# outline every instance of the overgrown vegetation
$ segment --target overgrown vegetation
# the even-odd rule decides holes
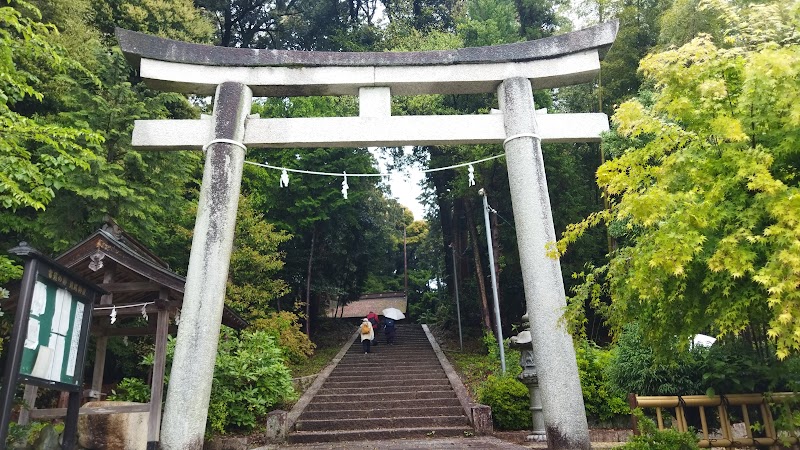
[[[284,352],[276,343],[276,338],[264,331],[243,331],[238,334],[227,328],[223,328],[218,349],[212,386],[206,431],[213,434],[224,434],[234,431],[252,431],[264,419],[274,406],[293,401],[296,395],[292,386],[290,372],[285,363]],[[126,378],[121,381],[114,393],[113,399],[129,401],[149,401],[149,386],[139,379]],[[174,354],[175,339],[171,337],[168,343],[167,362],[167,374]],[[152,354],[141,363],[145,366],[152,366]],[[167,376],[166,384],[170,384]]]
[[[612,351],[607,370],[612,389],[621,396],[631,393],[642,395],[683,395],[751,393],[756,392],[797,391],[800,383],[796,376],[800,362],[800,358],[793,356],[781,361],[768,349],[755,347],[743,337],[720,340],[710,347],[696,346],[689,350],[674,353],[670,358],[660,357],[655,350],[643,343],[640,327],[636,322],[626,327]]]
[[[604,312],[617,334],[629,321],[639,321],[645,344],[665,354],[688,347],[689,337],[703,331],[718,336],[737,336],[745,332],[762,333],[780,360],[800,350],[800,260],[794,256],[800,247],[798,164],[798,79],[800,75],[800,1],[791,1],[743,6],[722,0],[701,1],[701,8],[719,17],[725,26],[718,35],[699,33],[683,45],[652,53],[643,58],[638,69],[652,90],[621,104],[613,115],[614,133],[603,141],[608,155],[613,156],[597,170],[597,183],[609,195],[609,207],[570,227],[559,245],[561,251],[593,224],[606,224],[618,243],[607,264],[593,269],[595,288],[582,290],[571,306],[582,311],[588,302]]]
[[[641,433],[638,435],[631,436],[626,444],[616,448],[627,450],[694,450],[699,448],[697,443],[698,439],[693,433],[685,432],[678,432],[677,430],[670,428],[660,431],[654,421],[644,415],[641,410],[637,409],[633,413],[636,417],[638,421],[639,427]]]
[[[497,428],[509,430],[530,428],[531,424],[530,399],[528,389],[517,377],[522,373],[519,350],[509,348],[507,340],[505,347],[507,375],[502,375],[499,360],[499,348],[492,334],[485,334],[478,347],[470,344],[477,342],[468,329],[468,340],[465,352],[448,351],[447,355],[459,372],[463,381],[477,401],[492,407],[493,417]],[[591,342],[581,341],[576,344],[576,353],[587,416],[592,424],[598,426],[609,426],[618,424],[626,420],[630,412],[625,399],[626,394],[616,390],[608,377],[612,352],[598,347]],[[453,348],[455,338],[452,333],[437,328],[437,336],[446,342],[448,348]]]
[[[530,396],[528,388],[518,380],[510,375],[492,374],[479,386],[477,399],[480,403],[490,406],[492,410],[492,418],[496,426],[503,430],[515,430],[529,428],[532,422],[530,406]]]
[[[612,351],[598,347],[595,343],[585,340],[578,340],[575,345],[576,357],[587,418],[591,426],[611,427],[617,426],[629,416],[630,410],[626,400],[626,394],[615,389],[609,378],[609,374],[612,368]]]
[[[4,448],[14,449],[15,448],[24,448],[30,446],[35,443],[41,432],[47,427],[51,427],[56,434],[62,434],[64,427],[63,423],[52,424],[45,422],[33,421],[26,425],[20,425],[13,422],[9,423],[8,432]]]

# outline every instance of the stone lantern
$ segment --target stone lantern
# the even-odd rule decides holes
[[[521,354],[520,360],[520,364],[523,370],[518,379],[528,387],[531,401],[532,423],[532,433],[528,435],[527,440],[538,442],[543,442],[547,441],[541,399],[538,376],[532,348],[532,339],[529,327],[529,321],[527,313],[522,316],[523,324],[523,331],[510,338],[511,342],[511,347],[520,350]]]

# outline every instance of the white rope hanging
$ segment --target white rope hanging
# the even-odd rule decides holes
[[[246,164],[262,167],[269,169],[278,170],[288,172],[312,175],[343,177],[391,177],[392,172],[370,173],[358,173],[358,174],[334,172],[323,172],[289,168],[251,161],[245,161]],[[419,173],[423,174],[469,166],[480,163],[504,157],[506,154],[501,154],[469,162],[452,165],[444,167],[428,169],[416,171],[410,171],[410,173]],[[286,185],[288,185],[288,174],[287,172]]]
[[[109,316],[111,325],[115,323],[117,319],[117,309],[134,308],[141,307],[141,313],[144,319],[148,321],[147,311],[146,309],[148,305],[154,304],[156,302],[142,302],[144,303],[139,303],[119,306],[115,305],[104,307],[96,307],[93,309],[97,311],[106,310],[112,310]]]
[[[275,170],[280,170],[279,187],[284,188],[289,186],[289,172],[312,175],[343,177],[341,192],[346,201],[348,197],[349,186],[347,177],[382,177],[389,183],[392,174],[388,172],[374,173],[368,173],[348,174],[345,170],[341,173],[335,172],[326,172],[295,169],[271,165],[266,163],[260,163],[252,161],[243,161],[247,164]],[[464,167],[468,167],[468,178],[467,182],[470,187],[476,185],[474,164],[480,163],[500,158],[505,156],[505,154],[501,154],[465,163],[456,164],[444,167],[407,172],[408,174],[415,173],[422,174],[454,169]],[[512,136],[506,139],[503,144],[504,146],[509,141],[521,137],[529,137],[540,138],[535,134],[527,133]],[[210,142],[204,146],[204,150],[213,143],[218,142],[226,142],[239,145],[240,143],[223,139],[217,139]]]

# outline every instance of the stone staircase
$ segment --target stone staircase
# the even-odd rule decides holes
[[[377,334],[381,345],[373,346],[370,354],[363,354],[360,338],[356,339],[300,414],[288,436],[289,443],[309,443],[430,437],[447,437],[471,435],[473,431],[464,410],[421,325],[399,324],[395,345],[386,345],[383,333]]]

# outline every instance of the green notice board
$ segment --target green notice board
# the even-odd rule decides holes
[[[87,313],[91,313],[91,306],[88,299],[79,295],[74,289],[66,289],[40,273],[36,280],[28,321],[27,333],[22,354],[20,369],[21,375],[52,382],[73,385],[81,385],[85,349],[82,343],[83,327],[89,325],[85,319]],[[50,275],[58,279],[58,275],[50,271]]]

